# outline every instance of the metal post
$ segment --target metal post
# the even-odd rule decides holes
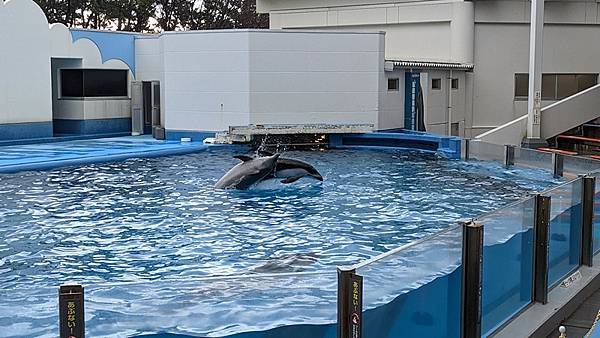
[[[504,164],[507,168],[514,165],[515,151],[515,146],[513,145],[505,145],[504,154],[505,155]]]
[[[564,168],[564,164],[563,166],[564,160],[564,156],[560,154],[556,153],[552,153],[552,157],[553,173],[555,177],[561,177],[563,176]]]
[[[592,266],[594,248],[593,245],[593,227],[594,207],[595,185],[596,178],[593,176],[585,176],[582,180],[583,187],[582,192],[582,223],[581,238],[582,242],[581,247],[581,265]]]
[[[548,300],[548,254],[550,207],[551,197],[547,196],[536,195],[535,201],[534,224],[534,265],[533,292],[532,301],[546,304]]]
[[[541,115],[541,100],[542,64],[542,49],[544,18],[544,0],[531,0],[530,44],[529,55],[529,76],[528,99],[528,110],[527,133],[527,138],[533,140],[540,139],[541,133],[540,127]]]
[[[348,269],[338,268],[338,299],[337,304],[338,308],[337,313],[337,338],[362,338],[362,306],[363,280],[362,276],[357,275],[355,269]]]
[[[84,298],[84,289],[81,285],[75,284],[73,285],[62,285],[59,289],[59,318],[60,338],[85,338]]]
[[[481,293],[482,271],[483,241],[483,225],[475,222],[464,222],[463,227],[462,256],[462,276],[461,299],[461,338],[481,337]]]
[[[465,143],[464,148],[464,160],[467,161],[469,160],[470,142],[470,139],[464,139]]]

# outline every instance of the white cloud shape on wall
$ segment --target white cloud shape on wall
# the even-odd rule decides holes
[[[0,75],[0,124],[7,123],[42,122],[52,121],[52,107],[51,58],[67,58],[82,59],[82,67],[97,68],[130,69],[123,61],[114,59],[103,63],[100,52],[95,43],[88,39],[80,39],[73,43],[71,34],[68,28],[61,24],[49,24],[41,8],[32,0],[11,0],[4,2],[0,0]]]

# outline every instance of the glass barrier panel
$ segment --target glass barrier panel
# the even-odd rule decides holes
[[[548,283],[549,289],[559,283],[580,265],[581,229],[581,214],[582,181],[580,178],[552,189],[543,194],[551,197],[549,240],[549,260]]]
[[[373,260],[357,267],[357,273],[363,276],[363,312],[363,332],[365,338],[428,337],[445,337],[454,338],[460,336],[461,259],[462,227],[456,226],[447,230],[379,256]]]
[[[485,142],[481,141],[477,141],[471,140],[469,144],[469,158],[472,159],[491,161],[498,161],[504,164],[505,153],[504,146]]]
[[[595,191],[593,207],[594,212],[593,223],[593,249],[594,255],[600,251],[600,172],[596,172],[592,174],[594,175],[596,180],[595,187]]]
[[[510,319],[530,303],[532,298],[533,272],[533,250],[535,197],[531,197],[480,217],[476,221],[483,224],[484,232],[482,299],[482,330],[483,336],[489,335],[497,328]]]
[[[552,172],[553,168],[552,159],[552,153],[544,152],[532,149],[516,147],[515,150],[515,157],[514,161],[516,166],[539,168],[546,169]]]
[[[331,273],[294,273],[278,275],[247,275],[241,278],[219,277],[198,278],[191,280],[179,279],[171,282],[167,280],[117,284],[111,283],[85,285],[86,332],[91,337],[130,337],[159,333],[190,335],[202,337],[219,337],[254,338],[258,332],[264,332],[264,336],[335,338],[337,317],[337,274],[334,269]],[[32,326],[33,332],[24,336],[55,336],[58,331],[58,287],[44,299],[46,306],[42,314],[33,314],[28,312],[31,288],[24,288],[27,294],[15,299],[15,304],[1,304],[2,312],[11,311],[11,317],[24,316],[24,327]],[[295,335],[289,333],[303,332]]]
[[[590,158],[575,156],[565,155],[563,158],[563,170],[566,175],[574,176],[587,174],[592,172],[600,168],[600,161]]]

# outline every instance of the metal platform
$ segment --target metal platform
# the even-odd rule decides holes
[[[315,134],[319,135],[334,134],[356,134],[369,133],[374,131],[374,125],[370,124],[348,124],[344,125],[336,124],[297,124],[293,125],[279,124],[274,124],[270,125],[259,125],[237,126],[231,126],[228,131],[216,134],[215,143],[220,144],[245,143],[251,142],[253,136],[276,135],[296,135]]]

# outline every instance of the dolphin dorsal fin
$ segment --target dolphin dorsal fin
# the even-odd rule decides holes
[[[238,155],[234,156],[234,158],[238,159],[244,162],[248,161],[253,160],[253,158],[249,156],[243,155]]]

